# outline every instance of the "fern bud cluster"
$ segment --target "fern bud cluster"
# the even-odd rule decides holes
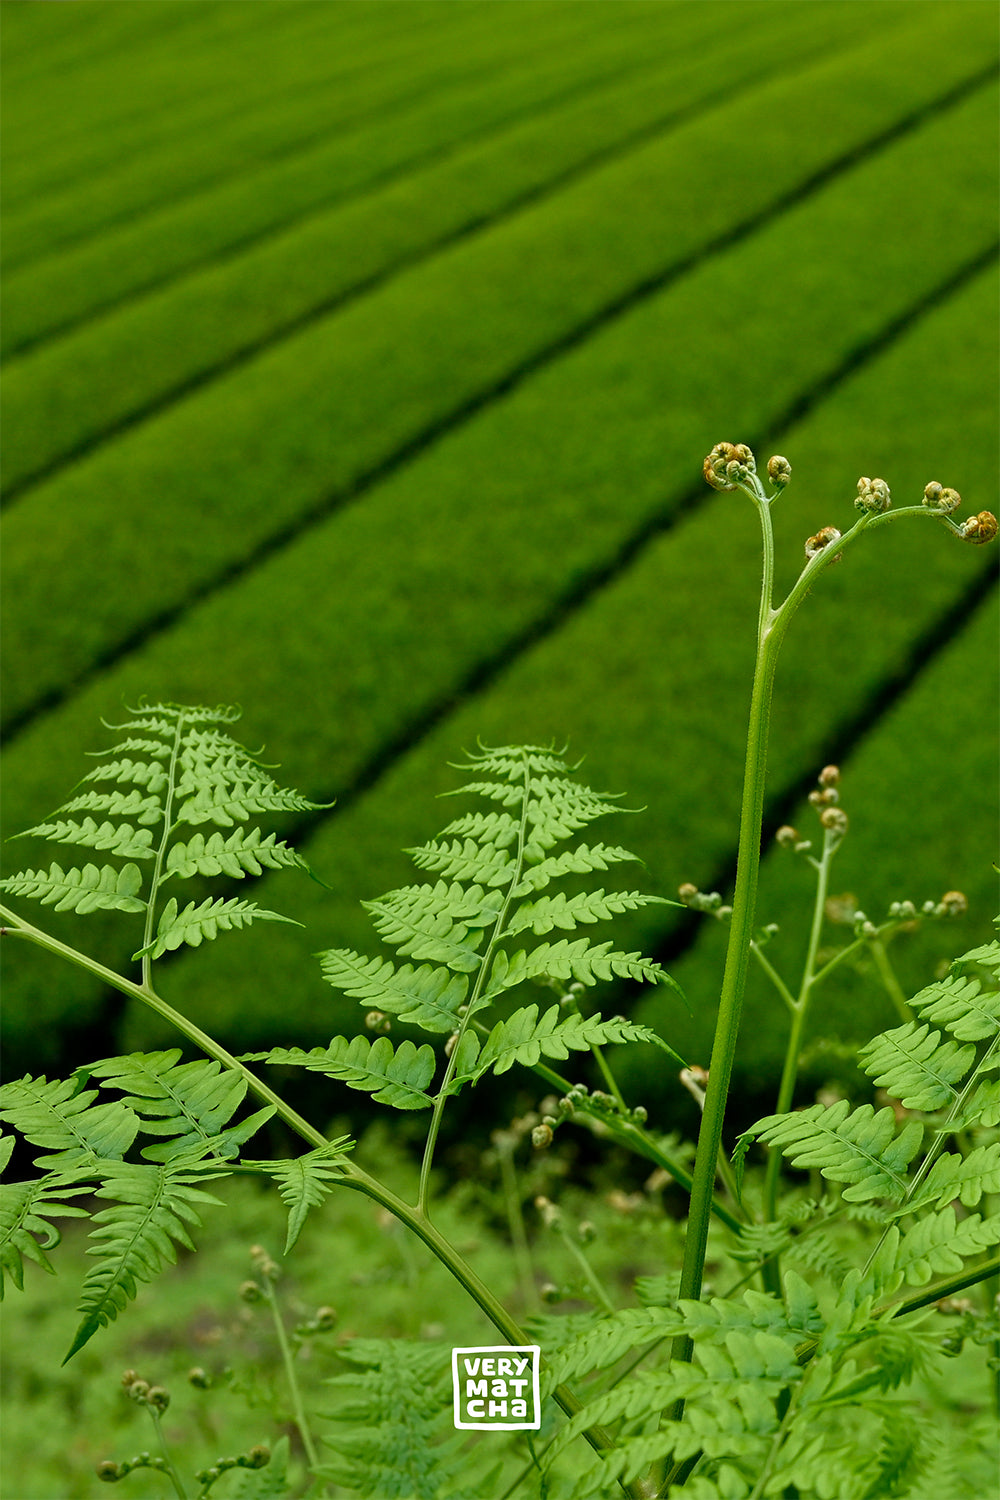
[[[857,496],[854,503],[856,508],[874,514],[882,513],[891,507],[891,499],[889,487],[882,478],[871,479],[863,475],[857,482]]]

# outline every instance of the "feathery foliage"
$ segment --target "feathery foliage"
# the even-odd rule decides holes
[[[58,808],[57,814],[85,814],[81,817],[54,817],[21,833],[59,843],[92,848],[128,861],[122,866],[88,864],[66,869],[54,861],[48,870],[25,870],[0,881],[0,890],[78,913],[111,910],[146,914],[146,937],[134,957],[151,961],[186,944],[192,946],[260,920],[289,920],[250,901],[229,898],[207,899],[182,906],[172,895],[159,907],[159,894],[166,882],[201,876],[239,879],[287,866],[308,867],[289,845],[249,822],[260,815],[317,810],[321,806],[276,783],[263,763],[232,738],[226,728],[240,716],[236,709],[161,704],[138,707],[124,724],[109,726],[125,737],[100,756],[100,763],[82,779],[93,785]],[[147,878],[137,861],[153,861]],[[214,824],[214,831],[188,831]]]
[[[620,810],[615,802],[572,779],[572,769],[548,747],[483,748],[466,759],[473,778],[451,795],[474,794],[498,805],[494,811],[466,813],[448,824],[437,839],[409,851],[418,867],[441,877],[437,881],[404,887],[364,903],[380,936],[404,958],[422,961],[417,967],[334,948],[319,955],[326,980],[372,1008],[434,1033],[450,1032],[455,1040],[445,1088],[452,1091],[491,1072],[503,1073],[515,1063],[531,1067],[544,1057],[562,1059],[572,1052],[610,1043],[651,1042],[665,1046],[652,1030],[618,1018],[607,1021],[551,1006],[540,1017],[537,1003],[522,1007],[487,1029],[479,1016],[526,981],[567,981],[589,986],[618,977],[676,986],[662,968],[637,954],[614,951],[610,942],[576,938],[523,946],[526,937],[588,926],[661,899],[635,892],[580,891],[546,893],[550,883],[562,877],[587,875],[636,857],[618,846],[582,843],[554,855],[550,851],[598,818]],[[346,1058],[340,1037],[327,1051],[362,1069],[352,1086],[370,1087],[363,1079],[381,1045],[378,1067],[416,1089],[427,1091],[432,1071],[419,1072],[416,1058],[431,1051],[393,1053],[384,1037],[367,1052],[352,1042],[353,1054]],[[432,1100],[411,1092],[406,1108]],[[267,1061],[295,1061],[285,1052],[268,1054]],[[306,1066],[320,1067],[323,1053],[312,1053]]]

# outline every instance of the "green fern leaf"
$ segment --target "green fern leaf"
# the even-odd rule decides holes
[[[119,792],[102,793],[88,792],[80,795],[63,804],[57,811],[64,812],[97,812],[107,814],[111,817],[120,817],[134,819],[141,825],[152,826],[162,820],[163,810],[160,798],[156,796],[144,796],[137,788],[127,793]]]
[[[347,1153],[355,1143],[344,1135],[322,1147],[296,1158],[277,1161],[251,1161],[244,1159],[242,1165],[265,1173],[277,1182],[280,1194],[288,1209],[288,1225],[284,1254],[288,1254],[296,1242],[310,1208],[321,1204],[337,1182],[342,1180]]]
[[[562,892],[520,905],[506,924],[506,935],[512,935],[529,928],[535,935],[543,935],[555,928],[572,931],[581,923],[590,924],[609,919],[617,914],[652,904],[673,904],[662,898],[636,892],[606,893],[602,890],[569,896]]]
[[[598,870],[605,871],[615,864],[637,860],[637,856],[622,847],[599,844],[591,846],[582,844],[570,851],[543,859],[540,863],[528,866],[513,893],[516,896],[523,896],[534,890],[539,890],[555,879],[567,874],[583,874]]]
[[[365,958],[350,950],[340,949],[320,953],[322,971],[327,981],[350,996],[391,1014],[398,1015],[403,1022],[420,1026],[431,1032],[446,1033],[457,1029],[459,1007],[466,1002],[469,985],[468,976],[425,965],[417,969],[408,964],[397,969],[387,960]],[[474,1008],[481,1009],[484,1001]]]
[[[975,1208],[984,1194],[1000,1192],[1000,1143],[993,1142],[977,1147],[964,1157],[954,1153],[944,1153],[937,1158],[926,1178],[907,1207],[909,1212],[932,1203],[940,1207],[954,1200],[959,1200],[966,1208]]]
[[[372,913],[376,930],[403,955],[442,963],[461,972],[471,972],[479,967],[482,958],[475,950],[482,943],[485,927],[496,923],[503,901],[502,892],[487,892],[477,885],[467,888],[456,882],[450,885],[442,881],[433,886],[410,886],[391,892],[380,900],[364,902],[365,909]]]
[[[123,1101],[140,1119],[140,1129],[147,1134],[173,1137],[167,1144],[145,1148],[141,1154],[148,1160],[164,1161],[198,1146],[221,1154],[223,1147],[233,1148],[244,1138],[248,1121],[228,1132],[224,1129],[246,1095],[247,1083],[240,1075],[211,1059],[179,1064],[180,1049],[134,1054],[103,1060],[89,1068],[90,1077],[106,1080],[109,1086],[126,1092]],[[273,1114],[273,1108],[253,1117],[255,1131]]]
[[[647,1028],[618,1017],[605,1021],[598,1016],[586,1017],[574,1012],[567,1014],[555,1003],[539,1020],[537,1004],[515,1012],[508,1018],[496,1024],[483,1045],[476,1064],[468,1076],[475,1081],[490,1070],[500,1075],[516,1063],[532,1068],[543,1056],[564,1060],[572,1050],[588,1050],[591,1046],[634,1041],[652,1041],[664,1047],[659,1037]]]
[[[852,1111],[848,1101],[842,1100],[829,1107],[819,1104],[791,1114],[769,1116],[744,1133],[741,1142],[757,1138],[781,1149],[794,1166],[817,1167],[828,1180],[850,1184],[842,1194],[848,1202],[881,1197],[899,1201],[907,1191],[906,1169],[922,1143],[923,1126],[912,1121],[896,1136],[894,1113],[889,1106],[877,1112],[868,1104]]]
[[[0,1088],[0,1119],[13,1126],[30,1142],[56,1154],[37,1158],[37,1164],[62,1170],[118,1161],[130,1147],[139,1129],[139,1118],[129,1107],[117,1100],[96,1104],[97,1090],[80,1090],[76,1079],[48,1081],[27,1076]]]
[[[654,983],[665,983],[676,989],[676,985],[659,965],[634,953],[613,952],[610,941],[591,946],[585,938],[540,944],[530,952],[519,950],[509,957],[505,974],[505,988],[535,978],[574,980],[590,985],[616,978],[629,978]]]
[[[135,761],[129,758],[122,759],[110,761],[96,767],[83,778],[84,781],[112,781],[118,784],[131,783],[139,787],[145,787],[149,795],[160,795],[168,785],[168,773],[158,761]]]
[[[24,871],[0,881],[0,888],[14,895],[24,895],[53,906],[58,911],[72,910],[80,914],[87,914],[97,910],[144,911],[147,904],[137,895],[142,885],[142,876],[138,866],[129,863],[119,871],[110,866],[97,867],[92,864],[65,871],[54,862],[48,871]]]
[[[209,898],[199,904],[191,902],[180,912],[176,900],[172,899],[165,905],[159,920],[155,940],[133,954],[133,959],[138,959],[148,954],[153,960],[184,944],[197,948],[204,940],[214,940],[219,931],[239,929],[261,919],[288,922],[294,920],[277,913],[259,908],[255,903],[234,898],[213,900]]]
[[[23,1288],[23,1261],[28,1258],[50,1274],[56,1274],[45,1252],[53,1248],[60,1240],[60,1230],[49,1220],[59,1217],[87,1217],[87,1210],[62,1201],[67,1198],[93,1192],[91,1184],[68,1185],[64,1176],[49,1176],[32,1181],[0,1184],[0,1302],[3,1298],[5,1281],[8,1276],[18,1290]]]
[[[14,837],[39,836],[55,842],[87,846],[128,859],[152,858],[155,852],[152,847],[153,835],[151,829],[136,829],[125,823],[116,825],[108,821],[99,824],[89,817],[80,822],[68,820],[37,825]]]
[[[685,1331],[684,1319],[674,1309],[656,1307],[621,1310],[595,1323],[560,1348],[550,1353],[541,1375],[543,1394],[550,1394],[559,1384],[577,1382],[584,1375],[614,1366],[625,1356],[665,1338],[672,1337]]]
[[[417,1048],[410,1040],[404,1040],[394,1052],[391,1042],[383,1035],[370,1044],[363,1035],[352,1038],[334,1037],[327,1048],[318,1047],[311,1050],[275,1048],[267,1052],[246,1055],[241,1060],[300,1066],[340,1080],[355,1089],[371,1092],[376,1100],[403,1109],[428,1108],[434,1101],[426,1091],[436,1068],[436,1054],[427,1043]]]
[[[485,886],[508,884],[515,862],[508,849],[486,843],[481,844],[471,837],[463,839],[442,839],[406,850],[419,868],[438,873],[448,881],[477,882]]]
[[[79,1351],[99,1328],[112,1322],[136,1294],[139,1282],[150,1282],[165,1264],[176,1262],[175,1243],[194,1249],[186,1224],[200,1225],[199,1209],[206,1204],[222,1205],[218,1199],[203,1190],[199,1184],[227,1174],[215,1164],[199,1164],[182,1158],[164,1165],[140,1165],[121,1162],[105,1173],[105,1181],[95,1196],[115,1200],[113,1205],[92,1215],[98,1227],[90,1237],[96,1242],[89,1252],[99,1258],[85,1278],[78,1312],[84,1315],[63,1364]]]
[[[175,843],[169,849],[166,865],[167,873],[183,878],[199,875],[210,877],[224,875],[234,878],[244,878],[247,873],[259,876],[267,869],[294,866],[307,869],[305,861],[286,843],[277,840],[273,833],[264,838],[257,827],[248,830],[238,829],[227,839],[218,831],[207,838],[202,834],[195,834],[187,842]]]
[[[925,1284],[932,1276],[961,1272],[965,1259],[994,1249],[1000,1239],[1000,1214],[995,1214],[984,1220],[976,1212],[958,1220],[953,1207],[949,1206],[940,1212],[922,1217],[902,1238],[895,1258],[896,1268],[904,1273],[907,1281],[912,1284]]]
[[[884,1033],[859,1051],[859,1058],[866,1073],[907,1109],[926,1111],[937,1110],[957,1101],[959,1097],[958,1085],[965,1077],[975,1059],[975,1046],[943,1040],[941,1034],[926,1024],[921,1025],[911,1022]]]
[[[924,1020],[944,1026],[959,1041],[974,1041],[995,1037],[1000,1031],[1000,990],[984,990],[979,979],[955,973],[943,980],[932,984],[916,995],[909,1004]]]

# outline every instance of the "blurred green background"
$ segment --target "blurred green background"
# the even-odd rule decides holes
[[[377,951],[359,902],[412,878],[401,848],[425,841],[452,815],[429,800],[458,779],[447,763],[476,742],[567,741],[590,784],[647,811],[601,834],[642,854],[649,891],[731,884],[758,584],[757,522],[747,501],[703,486],[701,457],[720,438],[787,455],[795,478],[777,508],[779,587],[793,580],[806,536],[828,523],[847,529],[858,474],[883,475],[899,503],[917,503],[928,479],[958,487],[969,511],[997,508],[997,12],[990,0],[350,0],[5,4],[4,616],[5,835],[39,821],[65,800],[126,703],[148,698],[243,705],[242,739],[283,763],[282,779],[335,809],[291,831],[329,890],[291,874],[258,895],[306,928],[264,926],[163,965],[163,993],[234,1048],[317,1043],[358,1024],[357,1009],[323,984],[311,953],[336,944]],[[822,764],[839,761],[852,828],[832,882],[878,918],[891,900],[965,890],[971,911],[953,930],[929,927],[899,949],[902,982],[919,987],[944,959],[986,938],[994,905],[996,552],[959,545],[933,523],[885,528],[824,578],[785,646],[776,700],[767,828],[789,819],[813,832],[804,798]],[[77,972],[23,947],[7,962],[7,1071],[59,1071],[77,1059],[165,1041],[155,1024]],[[650,908],[617,926],[618,945],[662,956],[690,995],[692,1010],[623,990],[598,1003],[655,1020],[684,1055],[706,1062],[725,933],[672,908]],[[773,953],[793,967],[807,923],[807,866],[767,855],[759,916],[782,924]],[[868,976],[850,971],[831,990],[813,1031],[865,1038],[893,1016]],[[774,1076],[783,1024],[754,978],[736,1082],[749,1095]],[[117,964],[133,950],[126,922],[51,916],[45,925]],[[638,1059],[632,1083],[667,1123],[693,1108]],[[6,847],[6,870],[47,864],[56,851],[30,841]]]

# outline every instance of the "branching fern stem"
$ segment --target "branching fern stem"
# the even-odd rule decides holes
[[[679,1294],[680,1298],[700,1299],[714,1185],[718,1166],[726,1104],[737,1042],[756,908],[771,704],[778,654],[793,615],[823,569],[837,559],[872,524],[907,514],[933,514],[920,506],[877,516],[867,511],[834,546],[813,553],[781,605],[773,608],[774,550],[770,506],[776,496],[767,496],[755,474],[741,487],[757,507],[762,532],[762,578],[755,663],[749,717],[734,898],[722,988],[692,1182],[691,1200]],[[677,1362],[691,1362],[694,1342],[686,1334],[674,1340],[673,1357]],[[680,1418],[684,1403],[678,1402],[670,1415]]]
[[[492,959],[504,930],[514,893],[522,878],[527,833],[530,780],[530,767],[525,759],[523,781],[523,796],[515,859],[505,898],[495,920],[467,1007],[454,1040],[440,1088],[435,1099],[422,1161],[418,1194],[418,1209],[426,1215],[433,1156],[451,1081],[455,1073],[461,1050],[461,1043],[475,1013],[490,971]]]

